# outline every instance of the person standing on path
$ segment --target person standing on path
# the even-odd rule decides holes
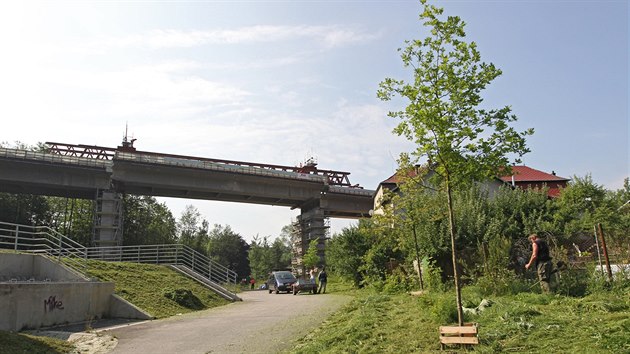
[[[319,288],[317,292],[318,294],[320,293],[324,293],[325,295],[327,280],[327,274],[325,270],[325,267],[322,267],[322,269],[320,273],[318,274]]]
[[[551,291],[552,264],[548,244],[543,240],[538,238],[537,234],[531,234],[528,238],[532,245],[532,254],[530,260],[525,266],[528,270],[532,265],[536,265],[536,270],[543,293],[550,293]]]
[[[255,278],[253,277],[251,277],[250,281],[250,285],[251,285],[250,289],[253,290],[255,289]]]

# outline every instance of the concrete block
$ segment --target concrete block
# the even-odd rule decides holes
[[[110,295],[110,303],[108,317],[113,318],[119,318],[140,319],[145,320],[154,319],[155,317],[151,315],[115,294]]]

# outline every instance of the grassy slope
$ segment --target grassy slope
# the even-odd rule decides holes
[[[110,281],[115,282],[115,293],[130,302],[156,317],[161,318],[183,313],[224,305],[230,302],[197,282],[165,266],[117,262],[110,262],[90,261],[88,274],[102,281]],[[195,300],[193,305],[184,306],[164,295],[178,289],[188,289],[199,301]]]
[[[46,354],[69,353],[74,347],[73,345],[63,340],[45,337],[39,337],[25,334],[0,331],[0,353],[6,353],[17,354],[21,353],[28,354]]]
[[[476,352],[484,353],[505,352],[552,353],[630,353],[630,298],[627,293],[603,293],[580,298],[523,293],[518,295],[492,298],[493,306],[476,316],[470,316],[467,320],[477,322],[480,326],[480,344],[474,348]],[[452,323],[455,308],[454,294],[428,294],[418,297],[400,294],[396,295],[379,294],[368,290],[355,292],[355,300],[325,323],[322,327],[305,337],[291,353],[419,353],[440,351],[438,330],[439,326]]]

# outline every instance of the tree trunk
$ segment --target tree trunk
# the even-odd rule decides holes
[[[415,247],[416,260],[418,268],[418,273],[420,289],[424,291],[423,282],[423,278],[420,260],[419,257],[419,249],[416,231],[415,222],[415,220],[413,226],[412,224]]]
[[[459,282],[459,275],[457,265],[456,245],[455,240],[456,231],[455,228],[453,207],[450,183],[450,181],[447,176],[446,183],[446,188],[448,205],[449,219],[449,226],[451,239],[452,255],[454,278],[456,294],[457,308],[459,326],[463,326],[463,312],[461,296],[461,290]]]

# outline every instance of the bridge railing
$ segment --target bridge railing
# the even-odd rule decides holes
[[[93,259],[107,261],[117,261],[154,264],[165,264],[182,265],[186,266],[207,279],[224,286],[235,286],[237,282],[237,276],[236,272],[198,252],[187,246],[179,244],[163,244],[159,245],[116,246],[102,247],[93,247],[87,249],[88,259]]]
[[[172,155],[158,154],[154,153],[150,154],[145,154],[138,152],[125,152],[117,151],[113,160],[140,162],[138,163],[176,166],[217,171],[255,175],[307,181],[319,183],[323,183],[327,180],[325,176],[318,175],[270,168],[266,168],[256,165],[239,164],[235,162],[229,164],[223,160],[218,160],[197,158]]]
[[[55,258],[58,262],[62,263],[81,274],[85,276],[87,253],[87,248],[71,239],[46,226],[30,226],[4,222],[0,222],[0,248],[12,250],[16,252],[24,252],[42,254]]]
[[[52,163],[57,163],[93,167],[104,168],[111,165],[111,161],[93,159],[85,157],[59,155],[42,152],[5,148],[0,148],[0,157],[5,158],[24,160],[34,160]]]

